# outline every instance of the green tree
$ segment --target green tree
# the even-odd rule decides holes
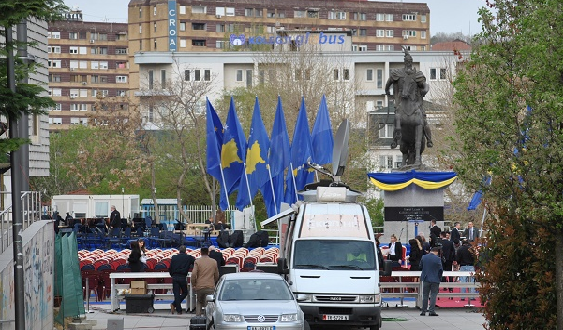
[[[555,0],[540,1],[528,0],[517,1],[499,0],[490,5],[496,13],[486,7],[480,10],[484,31],[478,36],[483,44],[473,50],[470,59],[457,77],[455,98],[459,107],[455,118],[460,141],[456,148],[462,155],[455,168],[466,185],[472,189],[483,188],[487,209],[490,215],[486,221],[488,238],[480,256],[483,268],[478,278],[482,284],[481,297],[486,302],[484,311],[490,329],[563,329],[563,234],[562,230],[563,200],[563,129],[563,24],[563,3]],[[492,175],[492,185],[482,187],[482,178],[488,175]]]

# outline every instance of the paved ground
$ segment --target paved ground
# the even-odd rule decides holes
[[[473,308],[437,308],[438,317],[420,316],[420,310],[414,307],[414,303],[406,301],[406,305],[411,307],[387,307],[382,309],[383,325],[382,330],[401,330],[406,329],[419,330],[423,329],[440,330],[481,330],[485,321],[483,315]],[[107,329],[109,320],[124,319],[124,329],[133,329],[146,330],[161,329],[180,330],[189,329],[189,320],[195,314],[171,315],[168,302],[162,303],[155,303],[156,311],[151,314],[126,314],[124,304],[118,312],[109,312],[109,304],[94,304],[90,306],[92,313],[87,313],[86,319],[98,321],[94,329]],[[395,302],[390,302],[389,306],[394,306]]]

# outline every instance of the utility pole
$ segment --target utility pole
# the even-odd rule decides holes
[[[25,329],[24,281],[22,235],[23,227],[23,217],[21,196],[22,186],[21,172],[23,167],[22,160],[22,148],[11,152],[10,159],[11,166],[12,204],[12,224],[13,246],[14,274],[14,292],[15,314],[15,329]],[[13,39],[12,35],[13,31],[12,27],[6,27],[7,61],[8,88],[14,93],[16,93],[15,71],[15,63],[13,51]],[[9,138],[15,138],[20,137],[18,118],[13,115],[9,115]]]
[[[17,54],[20,60],[22,60],[26,70],[29,68],[30,60],[28,56],[27,45],[27,20],[23,19],[17,26],[17,39],[18,43],[17,50]],[[21,191],[29,191],[29,144],[26,143],[20,147],[22,163],[21,176]],[[19,122],[19,128],[20,138],[29,139],[29,117],[26,113],[22,113]],[[26,72],[20,82],[24,84],[28,84],[28,76]]]

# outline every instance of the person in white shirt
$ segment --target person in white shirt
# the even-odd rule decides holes
[[[401,242],[397,241],[397,237],[393,234],[391,236],[391,243],[389,243],[389,249],[388,260],[392,260],[393,262],[393,267],[400,267],[400,266],[402,259],[403,250]]]

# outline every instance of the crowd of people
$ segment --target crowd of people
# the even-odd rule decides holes
[[[408,264],[411,271],[422,271],[421,278],[424,284],[423,289],[423,306],[421,316],[428,312],[430,316],[437,316],[434,310],[437,295],[440,282],[453,281],[453,278],[442,276],[443,271],[465,271],[474,272],[478,266],[479,254],[476,242],[480,237],[480,230],[474,226],[473,222],[469,222],[466,229],[461,233],[461,223],[456,221],[450,231],[443,230],[438,226],[435,220],[431,221],[429,241],[427,242],[422,232],[408,241],[410,248],[410,252],[405,261],[402,244],[395,235],[391,235],[388,252],[387,260],[393,260],[393,267],[401,267],[401,263]],[[469,293],[475,293],[475,289],[461,288],[461,294],[470,289]],[[469,282],[469,277],[459,277],[460,282]]]

